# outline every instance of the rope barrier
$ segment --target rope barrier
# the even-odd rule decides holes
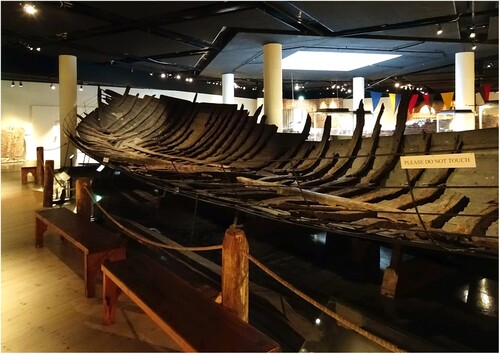
[[[67,143],[62,144],[61,146],[59,146],[52,148],[44,148],[44,151],[49,151],[58,150],[67,145]]]
[[[296,288],[273,272],[259,261],[249,254],[247,258],[251,261],[267,274],[291,291],[318,309],[339,322],[346,327],[354,331],[368,339],[390,351],[399,353],[406,352],[393,344],[371,333],[351,322],[343,318],[339,315]]]
[[[143,236],[138,233],[128,229],[122,224],[118,221],[99,204],[94,198],[89,190],[85,186],[85,190],[89,195],[94,205],[96,205],[107,218],[121,230],[133,238],[142,243],[150,244],[150,245],[161,248],[166,249],[182,251],[209,251],[213,250],[222,249],[222,245],[206,246],[197,247],[179,246],[169,245],[159,242],[153,241]]]
[[[364,337],[393,352],[405,352],[393,344],[369,332],[349,321],[343,318],[317,301],[313,299],[277,275],[255,258],[249,254],[247,258],[255,264],[267,274],[294,293],[321,311],[333,318],[346,327],[353,330]],[[222,245],[193,247],[166,245],[166,244],[150,240],[135,232],[127,228],[113,217],[96,201],[87,187],[84,188],[95,205],[100,209],[103,214],[121,230],[140,242],[149,244],[156,247],[167,249],[182,251],[208,251],[222,249]]]

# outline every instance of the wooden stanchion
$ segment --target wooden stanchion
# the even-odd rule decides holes
[[[243,321],[248,322],[249,286],[249,263],[248,259],[249,249],[248,243],[244,232],[233,225],[226,231],[222,246],[222,305],[232,311]]]
[[[35,181],[36,185],[42,186],[43,188],[44,184],[44,148],[42,147],[37,147],[36,152],[37,152],[36,173],[36,177]]]
[[[53,201],[53,197],[54,167],[54,161],[52,160],[45,161],[44,174],[44,179],[43,202],[43,207],[52,207]]]
[[[81,177],[76,180],[76,209],[77,213],[83,220],[90,221],[92,205],[90,196],[86,189],[90,191],[91,187],[91,182],[90,178],[86,177]]]

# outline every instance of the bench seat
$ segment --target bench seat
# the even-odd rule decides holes
[[[155,261],[145,256],[139,256],[116,262],[106,262],[102,265],[103,281],[104,323],[109,325],[115,321],[115,317],[118,297],[121,291],[128,296],[185,351],[192,352],[196,351],[205,352],[273,352],[280,351],[280,346],[251,325],[243,321],[230,311],[202,294],[188,283]]]
[[[84,253],[85,296],[90,297],[95,296],[95,279],[102,263],[106,260],[120,260],[125,258],[126,248],[126,244],[124,240],[117,235],[98,225],[87,220],[65,208],[40,210],[35,212],[36,220],[35,244],[37,248],[43,247],[43,235],[49,226],[54,229],[57,233]]]

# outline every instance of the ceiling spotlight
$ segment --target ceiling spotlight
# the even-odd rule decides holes
[[[13,80],[11,83],[11,87],[14,87],[15,86],[15,82]]]
[[[165,73],[161,73],[160,77],[163,78],[167,77],[166,76],[166,74]]]
[[[36,8],[33,4],[24,4],[23,7],[23,9],[27,14],[32,15],[36,14],[38,10]]]
[[[54,90],[55,90],[55,87],[53,83],[51,83],[50,86],[51,89]]]
[[[397,82],[393,85],[397,88],[400,87],[400,83],[398,82]]]
[[[150,76],[153,76],[153,72],[150,72]]]
[[[134,70],[132,67],[130,70],[133,74]]]
[[[83,91],[83,86],[81,85],[80,84],[79,91]]]
[[[437,25],[437,29],[436,33],[437,35],[441,35],[443,32],[442,28],[440,24]]]
[[[476,36],[475,32],[473,29],[470,33],[469,38],[475,38]]]
[[[478,49],[477,48],[477,45],[475,44],[473,44],[471,49],[474,50]]]
[[[22,88],[23,86],[23,84],[20,80],[19,87]]]
[[[179,75],[176,75],[176,79],[181,79],[181,75],[177,74]]]

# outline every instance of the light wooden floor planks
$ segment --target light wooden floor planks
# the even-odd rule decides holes
[[[123,295],[120,298],[121,304],[116,324],[109,326],[102,325],[102,302],[101,285],[98,284],[96,297],[88,300],[84,295],[83,270],[83,254],[68,243],[63,243],[58,236],[48,231],[45,237],[45,248],[35,249],[34,232],[35,219],[33,210],[42,209],[42,192],[31,183],[21,186],[20,171],[10,172],[2,172],[1,238],[1,351],[6,352],[132,352],[179,351],[180,349],[136,305]],[[33,181],[30,174],[29,181]]]

